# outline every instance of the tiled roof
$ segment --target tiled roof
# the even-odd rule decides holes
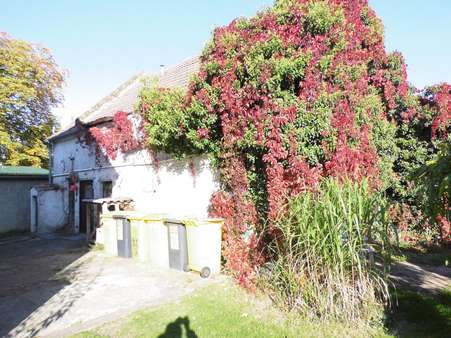
[[[38,168],[34,167],[18,166],[1,166],[0,164],[0,177],[5,176],[40,176],[44,177],[48,176],[49,173],[47,169]]]
[[[116,112],[120,111],[129,112],[133,112],[137,103],[139,94],[144,82],[143,80],[147,77],[156,79],[160,87],[169,88],[187,88],[187,87],[192,76],[197,73],[200,67],[200,61],[198,55],[187,59],[176,65],[167,67],[159,75],[153,75],[139,74],[132,77],[118,88],[111,94],[100,101],[89,110],[80,116],[79,119],[82,123],[92,123],[99,120],[113,117]],[[71,130],[74,130],[75,123],[72,123],[63,130],[49,138],[54,139],[59,136],[71,134]]]
[[[100,101],[93,107],[78,118],[83,122],[87,123],[95,121],[101,118],[113,116],[117,111],[133,112],[141,87],[142,81],[145,76],[144,74],[137,74],[123,84],[112,93]]]
[[[183,88],[187,88],[189,84],[191,77],[199,71],[200,66],[200,62],[199,57],[196,56],[185,60],[179,64],[165,68],[162,74],[159,75],[158,80],[159,86],[166,88],[173,88],[178,87]]]

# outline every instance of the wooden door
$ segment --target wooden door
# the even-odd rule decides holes
[[[82,233],[86,233],[87,231],[87,214],[88,216],[87,208],[90,206],[82,201],[85,199],[93,199],[94,197],[93,186],[93,182],[91,181],[81,181],[80,184],[80,223],[79,232]]]

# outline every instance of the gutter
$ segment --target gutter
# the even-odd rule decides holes
[[[43,180],[48,179],[48,175],[15,175],[7,174],[5,175],[0,175],[0,180]]]
[[[67,129],[55,134],[51,136],[47,139],[49,142],[53,142],[59,139],[66,137],[71,136],[77,133],[78,132],[82,131],[94,126],[105,123],[110,122],[114,119],[111,115],[110,117],[103,117],[90,122],[85,123],[78,118],[75,120],[75,124]]]

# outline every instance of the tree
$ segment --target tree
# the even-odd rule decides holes
[[[20,40],[13,39],[5,33],[0,33],[0,163],[12,165],[48,166],[48,154],[46,142],[56,124],[56,119],[51,113],[51,108],[57,106],[62,100],[61,88],[64,82],[64,74],[56,64],[49,50],[43,47]]]

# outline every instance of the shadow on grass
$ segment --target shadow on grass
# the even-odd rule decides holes
[[[387,320],[386,325],[390,333],[397,337],[449,337],[451,330],[451,290],[446,290],[435,296],[429,296],[423,295],[417,292],[399,289],[393,293],[394,305],[387,313]]]
[[[198,338],[197,334],[190,328],[190,322],[188,317],[178,317],[176,320],[168,324],[166,328],[165,332],[158,336],[158,338],[180,338],[184,337],[189,338]],[[183,335],[183,331],[185,331],[186,335]]]
[[[439,246],[425,246],[427,245],[407,246],[405,245],[400,247],[399,253],[405,261],[415,264],[424,265],[431,267],[451,267],[451,246],[447,247]]]

